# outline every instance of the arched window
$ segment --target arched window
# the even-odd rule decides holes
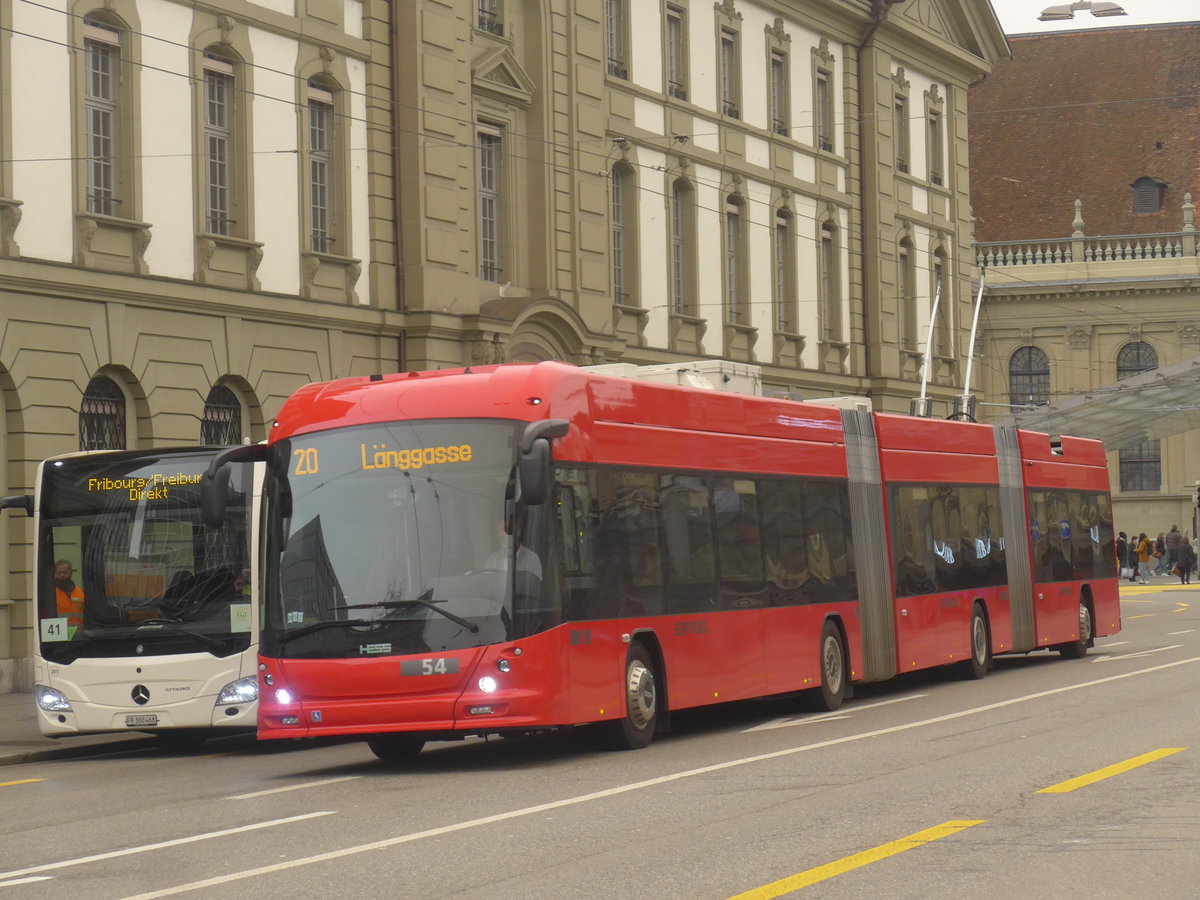
[[[213,47],[204,52],[202,60],[203,88],[203,140],[204,228],[208,233],[216,235],[242,235],[244,230],[240,208],[242,204],[241,187],[242,139],[237,111],[241,105],[236,97],[238,69],[237,58],[222,47]]]
[[[741,197],[731,194],[726,199],[724,221],[724,269],[725,321],[732,324],[749,321],[745,295],[745,223],[743,219],[743,201]]]
[[[797,318],[795,288],[795,264],[794,241],[792,235],[792,216],[787,209],[781,208],[776,211],[773,235],[773,291],[776,314],[776,330],[781,333],[794,334],[797,330]]]
[[[1163,196],[1167,183],[1159,179],[1148,176],[1143,176],[1134,181],[1131,186],[1133,191],[1133,214],[1153,214],[1161,212]]]
[[[313,252],[346,255],[350,250],[343,239],[344,229],[343,198],[340,191],[341,163],[340,144],[342,139],[337,119],[338,93],[335,86],[322,79],[309,79],[307,86],[307,176],[310,235],[310,248]]]
[[[626,163],[617,163],[611,171],[611,199],[610,214],[613,293],[615,303],[632,306],[638,305],[637,228],[637,208],[635,174]]]
[[[672,308],[675,313],[682,315],[695,315],[695,257],[692,249],[696,242],[696,212],[692,185],[686,179],[676,179],[672,185],[671,208],[671,276]]]
[[[129,156],[127,125],[128,99],[122,69],[124,31],[114,22],[89,14],[83,18],[83,119],[85,158],[85,202],[87,212],[108,216],[131,218],[133,214],[126,202],[128,174],[125,170]]]
[[[1049,384],[1050,372],[1048,358],[1041,349],[1032,346],[1020,347],[1010,358],[1009,369],[1010,402],[1013,406],[1036,405],[1049,403]]]
[[[1123,346],[1117,354],[1116,363],[1116,375],[1119,380],[1159,367],[1157,352],[1147,343],[1140,341],[1134,341]]]
[[[228,387],[219,384],[213,386],[206,398],[200,433],[200,443],[208,445],[242,444],[242,407],[236,395]]]
[[[1159,440],[1143,440],[1118,450],[1120,487],[1122,491],[1158,491],[1161,483],[1161,449]],[[1158,356],[1153,347],[1143,341],[1133,341],[1123,346],[1117,354],[1116,363],[1117,380],[1121,380],[1158,367]]]
[[[952,358],[954,351],[954,342],[951,330],[953,322],[953,293],[950,280],[946,276],[947,268],[945,255],[940,248],[934,251],[932,266],[932,289],[936,297],[940,291],[940,300],[937,307],[933,345],[935,355],[944,359]]]
[[[824,222],[821,227],[819,236],[818,259],[819,295],[822,339],[826,341],[838,341],[842,339],[841,307],[837,268],[838,254],[836,227],[830,222]]]
[[[919,350],[919,327],[915,291],[915,252],[911,241],[907,237],[900,242],[898,257],[897,284],[897,299],[899,306],[900,336],[900,345],[903,350],[914,351]]]
[[[113,450],[124,449],[126,445],[126,403],[124,393],[112,379],[104,376],[97,376],[90,381],[82,398],[79,417],[79,450]]]

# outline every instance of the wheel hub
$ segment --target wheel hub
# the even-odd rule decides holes
[[[629,718],[632,725],[639,730],[644,729],[654,717],[656,706],[656,689],[653,672],[640,661],[635,661],[629,668],[627,684],[627,702]]]

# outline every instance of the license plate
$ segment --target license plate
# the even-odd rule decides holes
[[[125,716],[125,723],[127,727],[150,726],[158,725],[158,717],[154,714],[134,714]]]

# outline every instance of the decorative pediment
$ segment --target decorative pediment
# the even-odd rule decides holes
[[[939,42],[960,48],[975,56],[988,58],[988,47],[1003,35],[990,32],[985,23],[987,19],[994,18],[994,14],[977,0],[910,0],[890,8],[890,15],[893,20],[902,20]],[[980,7],[972,11],[973,15],[967,13],[968,7]],[[993,53],[1002,49],[998,46],[993,49]]]
[[[486,52],[476,59],[473,66],[473,91],[478,94],[484,94],[522,108],[527,108],[531,105],[535,91],[534,82],[526,75],[508,47],[496,47]]]

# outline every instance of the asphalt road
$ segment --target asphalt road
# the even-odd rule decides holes
[[[430,745],[415,764],[383,764],[361,744],[213,744],[200,756],[171,756],[146,750],[6,767],[0,774],[0,898],[288,898],[318,896],[374,898],[640,898],[702,900],[741,897],[923,898],[1004,897],[1174,898],[1195,896],[1200,877],[1200,814],[1196,801],[1200,734],[1195,697],[1200,686],[1200,591],[1156,587],[1123,589],[1124,632],[1104,640],[1082,661],[1044,653],[1000,660],[984,680],[970,683],[932,672],[863,688],[838,714],[805,714],[793,700],[740,704],[675,717],[675,730],[640,752],[597,751],[581,734]]]

